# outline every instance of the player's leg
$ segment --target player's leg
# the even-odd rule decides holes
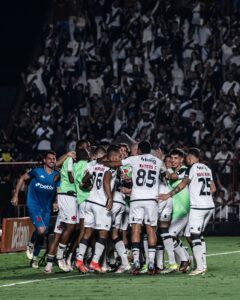
[[[100,258],[101,258],[106,246],[107,239],[109,236],[109,232],[111,228],[112,218],[111,219],[111,214],[110,212],[105,209],[107,208],[98,205],[94,205],[93,207],[93,211],[95,220],[95,224],[94,229],[98,230],[99,235],[97,240],[95,244],[95,249],[93,257],[91,263],[89,264],[89,268],[97,272],[101,272],[102,274],[103,270],[99,264]]]
[[[205,272],[207,270],[207,266],[206,251],[206,244],[203,234],[210,220],[213,215],[214,211],[214,209],[211,210],[210,209],[206,215],[205,214],[204,222],[201,235],[201,240],[203,251],[203,258],[204,268]]]
[[[122,273],[129,270],[130,266],[128,262],[127,251],[125,247],[124,243],[119,233],[122,221],[123,215],[125,211],[125,207],[123,204],[119,203],[115,203],[113,204],[112,213],[112,227],[111,236],[114,244],[115,250],[116,248],[117,253],[121,259],[121,265],[116,272],[117,273]]]
[[[128,234],[129,220],[129,207],[126,206],[125,209],[125,211],[123,215],[121,224],[120,228],[122,236],[122,239],[123,241],[127,252],[128,260],[132,260],[132,254],[129,244],[130,246],[130,242]]]
[[[63,227],[61,223],[58,214],[56,221],[54,232],[54,238],[48,250],[47,259],[47,264],[44,271],[46,272],[44,273],[51,273],[52,271],[53,264],[55,257],[57,249],[59,242],[63,229]]]
[[[158,203],[154,201],[151,201],[147,202],[147,200],[144,204],[144,222],[145,224],[148,241],[148,274],[152,275],[153,274],[155,273],[155,261],[156,251],[157,239],[156,230],[158,219]]]
[[[161,273],[163,271],[164,267],[164,249],[163,242],[160,236],[158,235],[157,236],[156,256],[156,273]]]
[[[38,268],[38,264],[37,259],[42,248],[44,241],[45,235],[47,232],[49,224],[50,216],[50,212],[47,212],[39,213],[39,210],[33,209],[29,209],[29,212],[32,222],[36,229],[35,238],[34,248],[33,253],[33,257],[30,264],[33,268]]]
[[[65,272],[69,272],[70,268],[68,267],[64,258],[64,254],[66,251],[67,246],[71,236],[74,230],[77,220],[77,206],[76,197],[68,195],[58,195],[58,203],[59,209],[60,221],[64,223],[64,227],[59,243],[56,256],[59,268]]]
[[[137,275],[138,273],[139,275],[140,263],[140,252],[141,232],[141,227],[143,223],[144,217],[144,206],[143,208],[140,202],[132,202],[130,205],[129,222],[130,220],[131,228],[131,240],[132,248],[133,260],[132,273]]]
[[[206,211],[202,210],[191,209],[190,211],[189,218],[189,223],[191,236],[192,244],[192,249],[195,261],[196,261],[196,269],[189,274],[190,275],[198,275],[203,274],[205,273],[203,261],[203,250],[201,240],[201,232],[203,227],[205,215],[206,215]]]
[[[179,235],[185,230],[188,220],[188,216],[185,217],[180,219],[172,220],[169,228],[169,232],[172,237],[173,237],[174,245],[174,250],[177,257],[180,263],[180,265],[179,270],[182,272],[186,272],[189,267],[190,263],[189,255],[185,248],[183,246],[182,242],[179,238]]]
[[[83,238],[84,232],[84,225],[85,213],[85,209],[86,203],[84,202],[78,205],[78,222],[76,225],[75,232],[76,230],[75,237],[69,248],[67,260],[67,264],[68,266],[72,266],[72,258],[75,251],[77,250],[78,253],[78,249],[81,239]],[[77,257],[77,252],[76,255]]]
[[[94,218],[94,216],[92,208],[93,203],[86,203],[85,212],[84,232],[84,234],[79,244],[78,255],[77,253],[76,262],[76,266],[80,272],[85,273],[89,272],[88,271],[84,264],[84,259],[87,249],[89,245],[90,239],[94,230],[95,223]]]

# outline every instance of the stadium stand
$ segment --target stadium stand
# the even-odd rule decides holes
[[[0,140],[0,148],[17,160],[29,160],[37,157],[42,151],[54,148],[58,154],[74,149],[77,138],[89,138],[93,143],[112,142],[122,133],[126,133],[136,141],[149,139],[155,149],[160,147],[166,153],[173,147],[201,146],[205,159],[216,171],[219,190],[216,201],[220,208],[219,213],[221,218],[225,218],[225,204],[234,205],[232,209],[236,213],[236,204],[240,203],[239,183],[240,117],[239,113],[240,97],[240,1],[175,1],[138,0],[124,1],[90,0],[88,1],[55,1],[54,18],[44,29],[44,43],[40,56],[22,75],[26,92],[25,101],[19,114],[10,138],[4,136]]]

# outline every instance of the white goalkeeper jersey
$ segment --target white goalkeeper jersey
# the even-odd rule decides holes
[[[131,167],[132,171],[132,183],[133,183],[131,195],[131,201],[136,200],[143,200],[156,199],[158,194],[159,186],[159,182],[160,172],[166,170],[162,161],[154,156],[150,154],[142,154],[144,155],[132,156],[127,158],[121,161],[122,165],[127,165]]]
[[[191,181],[189,185],[190,203],[192,208],[207,209],[213,208],[215,207],[210,189],[211,183],[211,181],[213,181],[212,173],[211,169],[204,164],[200,163],[195,163],[186,171],[185,176],[186,177]]]

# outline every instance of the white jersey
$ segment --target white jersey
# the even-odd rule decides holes
[[[102,206],[106,206],[107,198],[107,196],[104,190],[103,183],[104,174],[108,171],[112,172],[111,186],[111,190],[113,189],[116,177],[116,170],[111,169],[103,165],[96,163],[96,164],[88,169],[89,174],[92,176],[93,182],[93,186],[89,194],[88,198],[88,202],[90,201],[97,204]]]
[[[190,204],[192,208],[200,208],[207,209],[214,208],[214,204],[212,196],[210,189],[211,183],[211,181],[213,181],[212,175],[212,171],[205,165],[201,163],[195,163],[186,171],[185,176],[186,177],[190,179],[189,189],[190,199]]]
[[[143,200],[156,199],[158,194],[159,186],[159,182],[160,170],[164,171],[166,170],[162,161],[154,156],[150,154],[143,154],[145,155],[131,156],[121,161],[122,165],[127,165],[131,167],[132,171],[132,183],[133,183],[131,195],[131,200]]]

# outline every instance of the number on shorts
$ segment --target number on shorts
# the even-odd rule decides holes
[[[199,178],[198,180],[199,184],[201,182],[202,184],[202,188],[201,186],[200,194],[198,195],[203,196],[209,195],[211,194],[210,191],[210,185],[211,179],[209,178]]]
[[[156,181],[156,171],[150,170],[147,171],[143,169],[139,169],[137,173],[136,184],[139,186],[143,186],[145,183],[147,187],[152,188]]]
[[[98,173],[97,176],[95,172],[94,171],[92,175],[93,181],[95,183],[98,190],[100,189],[102,185],[102,181],[103,173]]]

